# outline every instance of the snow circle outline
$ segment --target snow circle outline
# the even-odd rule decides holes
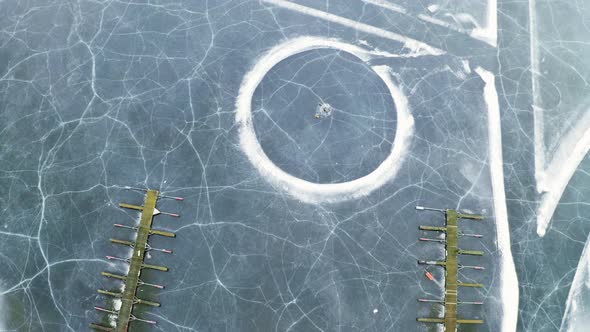
[[[238,129],[240,147],[257,171],[272,185],[276,188],[284,191],[303,202],[312,203],[333,203],[363,197],[395,178],[408,150],[414,129],[414,120],[409,110],[407,99],[400,89],[394,84],[389,67],[381,65],[370,67],[382,79],[391,95],[396,108],[397,124],[396,132],[390,153],[380,165],[367,175],[345,182],[324,184],[307,181],[289,174],[274,164],[268,157],[262,148],[256,136],[252,118],[252,98],[256,89],[262,80],[271,69],[282,61],[294,55],[317,49],[333,49],[345,52],[365,62],[378,55],[378,51],[368,50],[355,45],[334,39],[307,36],[291,39],[277,45],[262,55],[244,77],[240,87],[236,102],[236,122]]]

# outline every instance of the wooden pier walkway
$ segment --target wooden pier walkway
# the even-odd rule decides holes
[[[138,287],[143,286],[149,286],[161,289],[165,287],[159,285],[147,283],[141,280],[141,273],[143,269],[152,269],[162,271],[168,271],[167,267],[149,264],[144,263],[146,252],[150,250],[154,250],[166,253],[172,253],[172,250],[153,248],[149,246],[148,239],[150,235],[157,235],[169,237],[175,237],[175,233],[152,229],[152,225],[153,217],[160,213],[177,217],[177,214],[161,212],[155,207],[160,193],[156,190],[147,190],[143,206],[121,203],[120,202],[119,207],[141,211],[141,218],[138,227],[119,224],[115,224],[116,227],[124,228],[133,230],[137,232],[137,236],[134,241],[130,241],[115,239],[111,239],[112,243],[129,246],[133,249],[131,258],[122,258],[111,256],[106,256],[110,260],[116,260],[125,262],[129,264],[129,271],[127,275],[120,275],[108,272],[101,272],[104,276],[120,280],[124,282],[124,287],[122,292],[116,292],[99,289],[98,293],[120,299],[121,305],[118,310],[110,308],[94,307],[98,310],[116,316],[116,323],[114,327],[97,324],[92,324],[89,326],[95,330],[117,332],[128,332],[131,321],[139,321],[150,324],[156,324],[155,321],[143,319],[136,317],[133,313],[134,306],[138,304],[153,306],[161,306],[156,302],[138,298],[137,293]],[[174,197],[170,197],[179,200],[183,198]]]
[[[436,231],[445,233],[445,240],[441,242],[445,244],[446,254],[445,261],[428,261],[420,260],[418,264],[435,265],[444,267],[445,271],[445,294],[444,301],[430,300],[421,299],[421,302],[440,302],[444,304],[445,309],[443,318],[436,317],[420,318],[416,318],[418,322],[444,324],[445,332],[457,332],[457,324],[482,324],[485,322],[480,319],[457,319],[457,304],[482,304],[478,302],[458,302],[458,287],[484,287],[480,284],[468,283],[460,283],[458,280],[458,273],[460,265],[458,259],[459,255],[474,255],[479,256],[483,255],[483,251],[467,250],[462,250],[458,248],[458,239],[461,234],[459,231],[459,220],[464,219],[483,220],[483,217],[478,215],[462,214],[454,210],[446,210],[435,210],[437,211],[444,212],[446,220],[446,227],[428,226],[420,226],[418,229],[428,231]],[[478,269],[484,269],[480,267],[471,267]],[[420,238],[427,241],[432,239]]]

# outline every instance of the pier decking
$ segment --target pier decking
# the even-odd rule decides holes
[[[481,302],[458,302],[458,287],[483,287],[483,284],[471,283],[462,283],[458,281],[458,272],[460,267],[472,268],[483,271],[483,267],[475,266],[460,266],[458,259],[458,255],[474,255],[479,256],[483,255],[483,251],[467,250],[462,250],[458,248],[458,239],[461,234],[458,227],[459,221],[461,219],[483,220],[483,217],[478,215],[462,214],[454,210],[447,210],[425,209],[439,211],[445,213],[446,223],[445,227],[429,226],[419,226],[419,230],[432,231],[436,231],[445,233],[445,239],[440,242],[445,244],[446,254],[445,261],[429,261],[419,260],[419,264],[442,266],[445,270],[445,294],[444,301],[430,300],[420,299],[421,302],[436,302],[443,303],[445,308],[443,318],[435,317],[417,318],[417,322],[444,324],[446,332],[457,332],[457,324],[482,324],[485,322],[480,319],[457,319],[457,304],[484,304]],[[468,234],[466,236],[481,237],[481,235]],[[428,241],[433,239],[421,238],[422,241]],[[426,208],[419,208],[423,210]]]
[[[175,234],[170,232],[152,229],[152,223],[154,215],[163,214],[178,217],[177,214],[161,212],[155,207],[160,193],[156,190],[147,190],[143,206],[121,203],[120,202],[119,207],[141,211],[140,222],[138,226],[130,226],[119,224],[115,224],[116,227],[134,230],[138,234],[134,241],[111,239],[112,243],[129,246],[133,249],[131,258],[122,258],[111,256],[106,257],[110,260],[116,260],[125,262],[129,264],[129,271],[127,275],[120,275],[108,272],[101,272],[103,276],[120,280],[124,282],[124,287],[122,292],[116,292],[99,289],[98,293],[108,296],[120,299],[122,304],[118,310],[109,308],[95,307],[95,309],[116,316],[116,323],[114,327],[97,324],[91,324],[90,327],[96,330],[118,332],[128,332],[131,321],[138,321],[150,324],[156,324],[155,321],[138,318],[133,313],[134,305],[139,304],[158,307],[159,303],[137,297],[137,291],[139,286],[149,286],[161,289],[165,286],[148,283],[141,280],[141,273],[143,269],[152,269],[162,271],[168,271],[167,267],[144,263],[146,251],[154,250],[166,253],[172,253],[172,250],[152,248],[148,243],[148,239],[150,235],[157,235],[169,237],[175,237]],[[182,200],[182,198],[172,197],[178,200]]]

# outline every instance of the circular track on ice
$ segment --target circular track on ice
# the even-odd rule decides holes
[[[256,136],[252,118],[252,98],[258,86],[267,73],[276,65],[287,58],[300,53],[317,49],[333,49],[345,52],[365,62],[376,56],[377,52],[369,50],[341,41],[319,37],[299,37],[282,43],[274,47],[262,56],[243,79],[236,102],[236,120],[239,130],[240,146],[250,161],[265,179],[274,186],[284,190],[299,200],[310,203],[337,202],[365,196],[395,177],[400,167],[409,145],[410,138],[413,132],[413,118],[408,110],[407,99],[398,87],[394,84],[387,66],[371,66],[375,73],[382,79],[393,99],[397,112],[397,126],[393,143],[390,153],[380,165],[370,173],[366,175],[351,181],[338,183],[316,183],[307,181],[289,174],[277,166],[271,161],[262,148]]]

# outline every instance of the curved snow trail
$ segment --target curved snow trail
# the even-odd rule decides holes
[[[576,126],[565,135],[560,141],[557,149],[549,165],[545,169],[542,175],[543,181],[542,185],[539,189],[544,192],[537,210],[537,234],[542,237],[545,235],[556,208],[571,178],[590,149],[590,112],[586,112],[586,115],[578,122]]]
[[[498,8],[497,0],[487,0],[487,15],[486,20],[485,27],[479,26],[472,31],[470,35],[474,38],[485,42],[492,46],[497,47],[498,20],[497,18],[498,14],[497,6]]]
[[[236,103],[236,119],[239,129],[240,146],[251,162],[264,178],[276,187],[282,189],[302,201],[310,203],[335,202],[361,197],[367,195],[390,180],[394,178],[402,163],[405,155],[409,147],[414,127],[414,120],[409,111],[407,99],[402,92],[394,83],[387,66],[372,66],[375,73],[383,80],[392,96],[395,105],[397,118],[397,126],[394,141],[389,156],[374,170],[365,176],[348,182],[329,184],[322,184],[306,181],[288,174],[273,163],[264,152],[256,136],[252,119],[251,103],[254,92],[264,77],[275,65],[293,55],[315,49],[334,49],[346,52],[365,62],[378,55],[382,56],[383,52],[374,52],[338,40],[319,37],[311,37],[307,36],[289,40],[274,47],[261,57],[251,70],[245,75],[240,88]]]
[[[580,258],[570,289],[566,303],[566,307],[559,331],[568,332],[575,332],[587,327],[590,322],[590,314],[589,314],[586,306],[583,305],[588,303],[587,302],[580,305],[579,301],[584,299],[584,295],[588,296],[588,291],[590,287],[590,250],[589,246],[590,242],[590,236],[587,240]]]
[[[484,99],[487,105],[488,111],[488,129],[490,172],[494,202],[494,210],[497,232],[497,243],[500,253],[501,293],[501,297],[503,305],[503,318],[501,327],[501,331],[506,332],[516,331],[518,315],[519,295],[518,281],[514,262],[511,250],[510,234],[504,184],[502,145],[501,120],[497,91],[495,85],[495,78],[494,74],[478,66],[475,70],[485,83],[484,92]]]

